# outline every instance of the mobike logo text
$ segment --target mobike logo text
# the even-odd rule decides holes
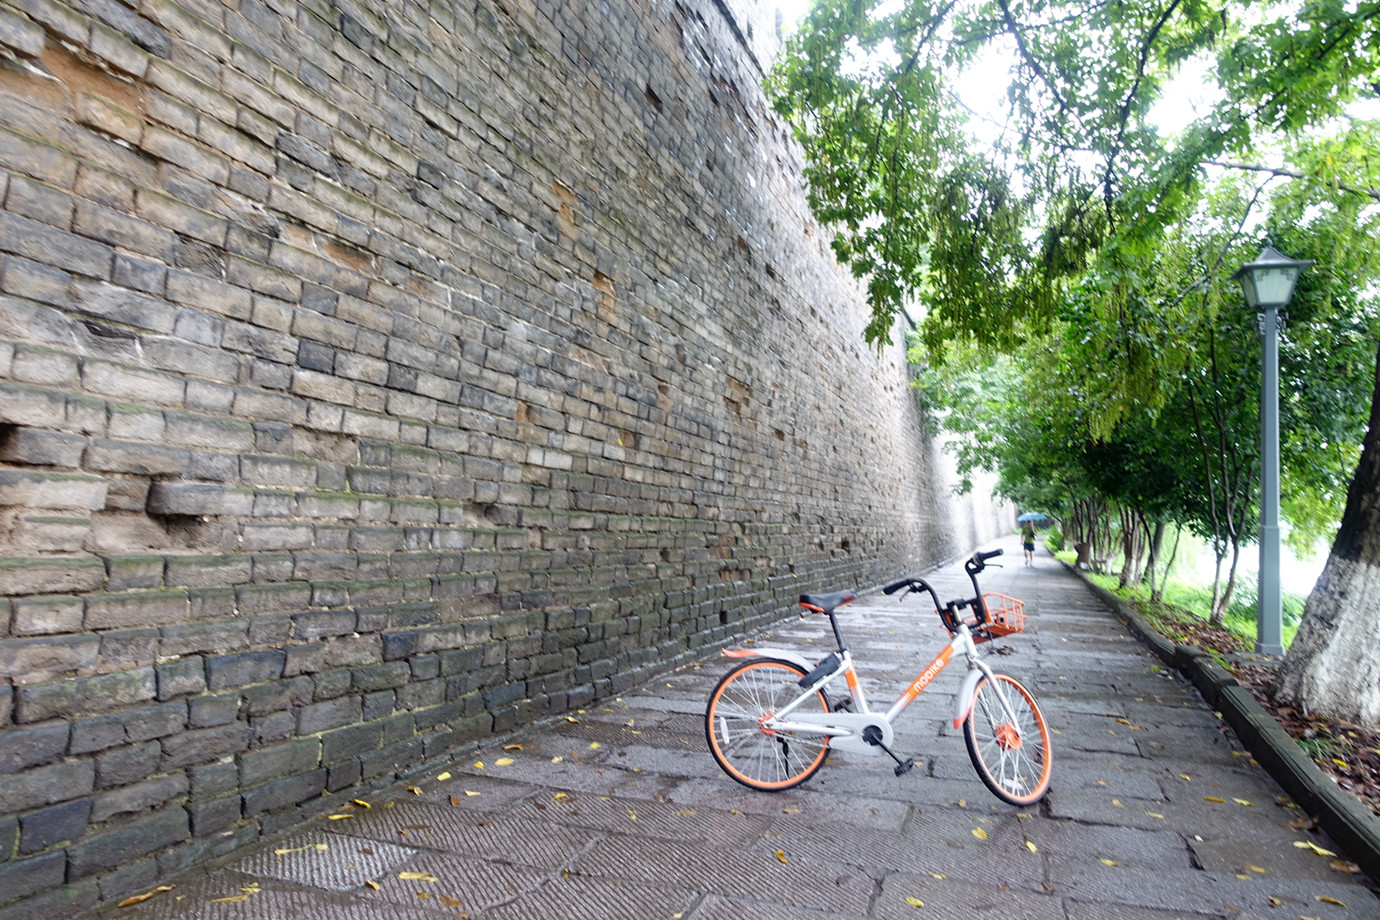
[[[916,698],[947,664],[953,653],[953,649],[950,645],[944,649],[910,685],[903,696],[905,706]]]

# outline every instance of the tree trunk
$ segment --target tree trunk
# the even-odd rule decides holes
[[[1380,730],[1380,583],[1380,353],[1377,353],[1377,373],[1371,416],[1358,467],[1351,484],[1341,523],[1325,568],[1306,603],[1300,630],[1282,665],[1275,689],[1277,698],[1305,712],[1351,721],[1372,730]]]

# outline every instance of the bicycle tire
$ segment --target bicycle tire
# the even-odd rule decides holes
[[[705,714],[705,733],[712,756],[728,776],[747,787],[763,791],[782,791],[803,783],[822,767],[828,753],[829,736],[823,734],[768,731],[762,727],[763,720],[800,694],[799,680],[807,673],[799,666],[775,659],[755,658],[743,662],[726,674],[712,693]],[[830,711],[826,695],[820,688],[796,711],[826,713]]]
[[[980,779],[995,796],[1012,805],[1029,806],[1043,798],[1048,790],[1052,772],[1052,756],[1049,727],[1033,695],[1016,679],[1004,673],[994,672],[995,684],[984,677],[977,684],[971,709],[963,724],[964,740],[971,760]],[[1005,696],[1017,718],[1016,733],[997,693]]]

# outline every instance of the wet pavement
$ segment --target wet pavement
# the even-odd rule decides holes
[[[834,753],[821,771],[797,789],[771,794],[742,788],[717,769],[704,740],[702,711],[728,661],[715,657],[654,681],[634,692],[490,743],[411,783],[379,793],[291,835],[172,880],[172,889],[106,915],[163,920],[429,920],[443,917],[667,920],[971,917],[1065,920],[1378,918],[1380,902],[1363,877],[1333,868],[1345,855],[1321,833],[1297,826],[1304,818],[1188,683],[1143,647],[1082,583],[1043,551],[1026,567],[1013,538],[1002,542],[1004,567],[983,573],[983,588],[1024,599],[1030,620],[1026,632],[992,644],[993,666],[1020,678],[1035,693],[1053,730],[1054,773],[1048,798],[1027,810],[1004,805],[980,783],[949,717],[963,671],[961,661],[946,670],[898,720],[896,749],[918,767],[899,779],[885,757]],[[903,603],[876,593],[840,610],[840,622],[874,707],[885,708],[946,641],[937,617],[916,594]],[[831,648],[825,618],[784,620],[755,643],[797,649],[813,660]],[[964,593],[967,583],[957,565],[929,576],[946,599]],[[858,587],[820,584],[819,591]]]

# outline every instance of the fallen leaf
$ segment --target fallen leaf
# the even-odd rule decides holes
[[[1190,782],[1192,780],[1188,774],[1179,774],[1179,778],[1186,782]]]
[[[919,899],[912,896],[905,896],[905,902],[916,909],[924,907],[924,902]]]
[[[1333,870],[1350,874],[1359,874],[1361,870],[1358,864],[1342,859],[1335,859],[1328,864]]]
[[[1164,815],[1160,813],[1147,811],[1146,814],[1148,816],[1163,820],[1164,819]]]
[[[1347,906],[1344,902],[1328,896],[1317,896],[1315,900],[1345,908]]]
[[[988,836],[985,830],[981,828],[974,828],[971,833],[975,837],[981,840],[987,840]]]
[[[1103,864],[1111,867],[1115,867],[1119,864],[1114,860],[1106,858],[1101,858],[1099,861]]]
[[[439,895],[438,897],[442,904],[449,907],[454,907],[458,908],[463,906],[462,902],[458,899],[445,895]]]
[[[588,749],[595,750],[601,748],[601,743],[597,742],[591,742]]]
[[[417,892],[417,897],[421,900],[425,900],[430,899],[431,896],[429,892],[423,891]]]
[[[458,806],[461,800],[457,797],[453,795],[449,797],[450,804],[453,806]]]
[[[142,894],[131,896],[117,903],[117,907],[121,908],[141,903],[151,898],[160,893],[173,890],[173,886],[165,885],[160,886]]]
[[[1203,800],[1208,802],[1219,803],[1225,803],[1225,799],[1215,796],[1202,796]]]
[[[938,880],[942,880],[946,879],[946,875],[940,873],[930,872],[929,875],[934,878]]]
[[[398,878],[402,880],[416,880],[430,882],[435,882],[439,880],[430,873],[425,871],[403,871],[398,874]]]
[[[551,758],[551,763],[555,764],[559,764],[563,761],[563,757],[558,755]]]
[[[473,765],[477,769],[483,769],[486,767],[482,761],[478,761]]]
[[[377,891],[381,889],[380,883],[370,880],[366,880],[365,883],[370,889]]]
[[[1026,848],[1031,852],[1034,853],[1038,851],[1037,846],[1032,842],[1027,840],[1025,843]]]
[[[1248,865],[1246,868],[1252,872],[1260,874],[1266,874],[1267,870],[1261,867],[1256,866],[1252,865]]]
[[[1124,808],[1124,805],[1118,799],[1114,798],[1111,803],[1116,807],[1120,808]]]
[[[371,804],[366,801],[359,799],[352,800],[352,804],[358,806],[367,810],[372,808]]]
[[[407,786],[408,791],[415,795],[419,796],[423,794],[423,790],[419,787],[415,786]]]
[[[241,894],[223,898],[211,899],[211,903],[234,903],[247,901],[250,896],[249,894]]]
[[[1273,896],[1268,896],[1268,902],[1271,907],[1278,907],[1283,906],[1283,902],[1280,898]]]
[[[513,758],[503,757],[496,760],[495,763],[496,766],[507,766],[514,763]]]
[[[778,861],[784,864],[789,862],[784,850],[778,849],[775,854]]]
[[[558,792],[552,796],[552,801],[559,801],[564,800],[570,797],[567,793],[563,792]]]
[[[523,750],[523,745],[518,743],[511,744],[503,745],[502,750],[507,751],[519,751]]]
[[[334,821],[341,820],[352,819],[355,815],[347,814],[333,814],[328,816],[328,820]]]
[[[1253,807],[1253,802],[1239,798],[1233,797],[1233,801],[1245,807]]]
[[[693,809],[681,809],[683,810],[678,810],[672,813],[678,816],[684,816],[696,814]]]
[[[442,782],[446,781],[452,778],[452,775],[448,772],[443,772],[436,777],[436,780]]]
[[[1321,847],[1311,841],[1301,840],[1299,841],[1294,841],[1294,847],[1302,849],[1310,849],[1318,855],[1330,857],[1337,857],[1336,853]]]
[[[565,719],[568,723],[574,723],[578,724],[580,720],[572,716],[566,716]]]

